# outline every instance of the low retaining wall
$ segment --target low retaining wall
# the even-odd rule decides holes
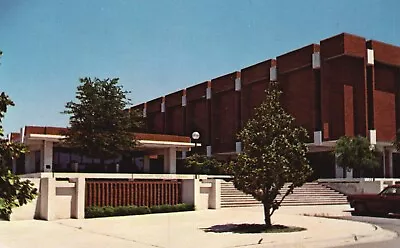
[[[106,174],[105,178],[101,178],[103,174],[67,173],[36,173],[38,174],[23,175],[20,177],[31,180],[39,190],[39,196],[33,201],[21,207],[14,209],[10,220],[24,220],[36,218],[46,220],[50,220],[70,218],[84,218],[84,211],[86,206],[117,206],[128,205],[147,206],[167,204],[175,205],[181,203],[193,204],[197,210],[210,209],[219,209],[221,205],[221,178],[229,178],[222,176],[192,175],[175,175],[167,174],[164,178],[164,175],[128,174]],[[36,178],[28,178],[28,176],[33,176]]]
[[[84,179],[80,178],[72,178],[66,181],[58,181],[54,178],[33,178],[28,180],[33,182],[35,188],[39,189],[37,198],[27,204],[17,208],[14,208],[10,218],[12,220],[25,220],[38,219],[49,220],[71,218],[84,218],[84,198],[85,186]]]
[[[400,183],[400,179],[396,178],[361,178],[347,179],[319,179],[318,182],[329,187],[346,195],[357,194],[376,194],[382,191],[386,187],[398,183]]]

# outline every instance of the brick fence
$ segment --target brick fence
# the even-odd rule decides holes
[[[127,205],[148,206],[168,204],[173,205],[182,203],[182,185],[180,180],[140,180],[136,181],[112,180],[94,180],[92,181],[86,180],[85,207],[94,206],[122,206]]]

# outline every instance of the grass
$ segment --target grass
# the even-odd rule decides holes
[[[269,227],[263,224],[226,224],[222,225],[215,225],[211,227],[203,229],[205,232],[224,233],[228,232],[235,233],[243,233],[241,234],[250,233],[282,233],[297,232],[306,230],[305,228],[299,227],[280,225],[273,225]]]

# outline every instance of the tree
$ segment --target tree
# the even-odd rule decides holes
[[[24,205],[35,198],[37,194],[37,189],[32,187],[35,186],[28,180],[22,180],[11,172],[7,165],[12,159],[16,159],[22,154],[26,152],[26,148],[23,144],[10,142],[4,136],[2,125],[2,120],[4,117],[7,110],[8,106],[14,106],[14,104],[8,96],[3,91],[0,95],[0,218],[9,219],[13,208]]]
[[[368,169],[372,169],[378,167],[379,165],[375,151],[375,149],[371,146],[369,140],[366,138],[361,136],[351,137],[343,136],[337,141],[334,153],[335,151],[338,166],[344,168],[359,170],[360,174],[360,177],[362,177],[365,170]]]
[[[393,146],[398,150],[396,151],[400,151],[400,130],[399,128],[396,132],[395,140],[393,142]]]
[[[195,154],[192,155],[186,158],[184,162],[185,167],[193,171],[194,173],[199,174],[199,173],[204,174],[221,174],[222,170],[222,163],[216,159],[211,157],[209,157],[195,153]]]
[[[70,127],[67,132],[65,142],[69,146],[74,148],[82,154],[92,157],[101,159],[102,165],[106,159],[112,159],[132,150],[136,146],[136,141],[133,132],[137,130],[142,124],[142,117],[136,110],[126,110],[131,101],[127,97],[128,91],[124,91],[122,86],[118,85],[119,78],[107,79],[101,80],[97,78],[92,79],[87,77],[80,79],[80,84],[77,88],[76,96],[77,102],[70,101],[65,106],[66,110],[62,113],[70,115]]]
[[[271,217],[275,211],[279,207],[286,196],[293,192],[294,187],[299,187],[305,182],[312,171],[306,158],[307,147],[303,141],[308,137],[305,129],[294,125],[294,118],[283,110],[280,104],[279,100],[281,93],[276,83],[271,84],[266,92],[266,99],[255,111],[254,117],[248,121],[238,135],[239,140],[241,140],[243,147],[243,151],[239,154],[236,162],[229,163],[228,168],[228,172],[234,176],[233,180],[235,187],[252,196],[263,203],[264,209],[265,225],[271,228]],[[278,201],[277,197],[285,183],[291,183],[284,194]]]

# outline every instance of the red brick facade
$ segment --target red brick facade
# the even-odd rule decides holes
[[[281,100],[285,109],[295,117],[297,124],[306,128],[312,143],[314,131],[323,131],[323,140],[335,140],[344,135],[368,135],[368,130],[375,129],[378,141],[392,141],[396,131],[400,126],[400,47],[395,46],[376,41],[368,41],[362,37],[344,33],[321,41],[319,44],[312,44],[279,56],[275,59],[267,60],[243,69],[165,96],[134,107],[141,110],[145,108],[148,132],[190,136],[193,131],[200,132],[203,152],[210,145],[213,154],[235,152],[236,134],[252,115],[254,109],[264,100],[265,90],[271,80],[278,81],[283,92]],[[368,61],[368,54],[372,55],[369,50],[373,50],[374,61]]]

